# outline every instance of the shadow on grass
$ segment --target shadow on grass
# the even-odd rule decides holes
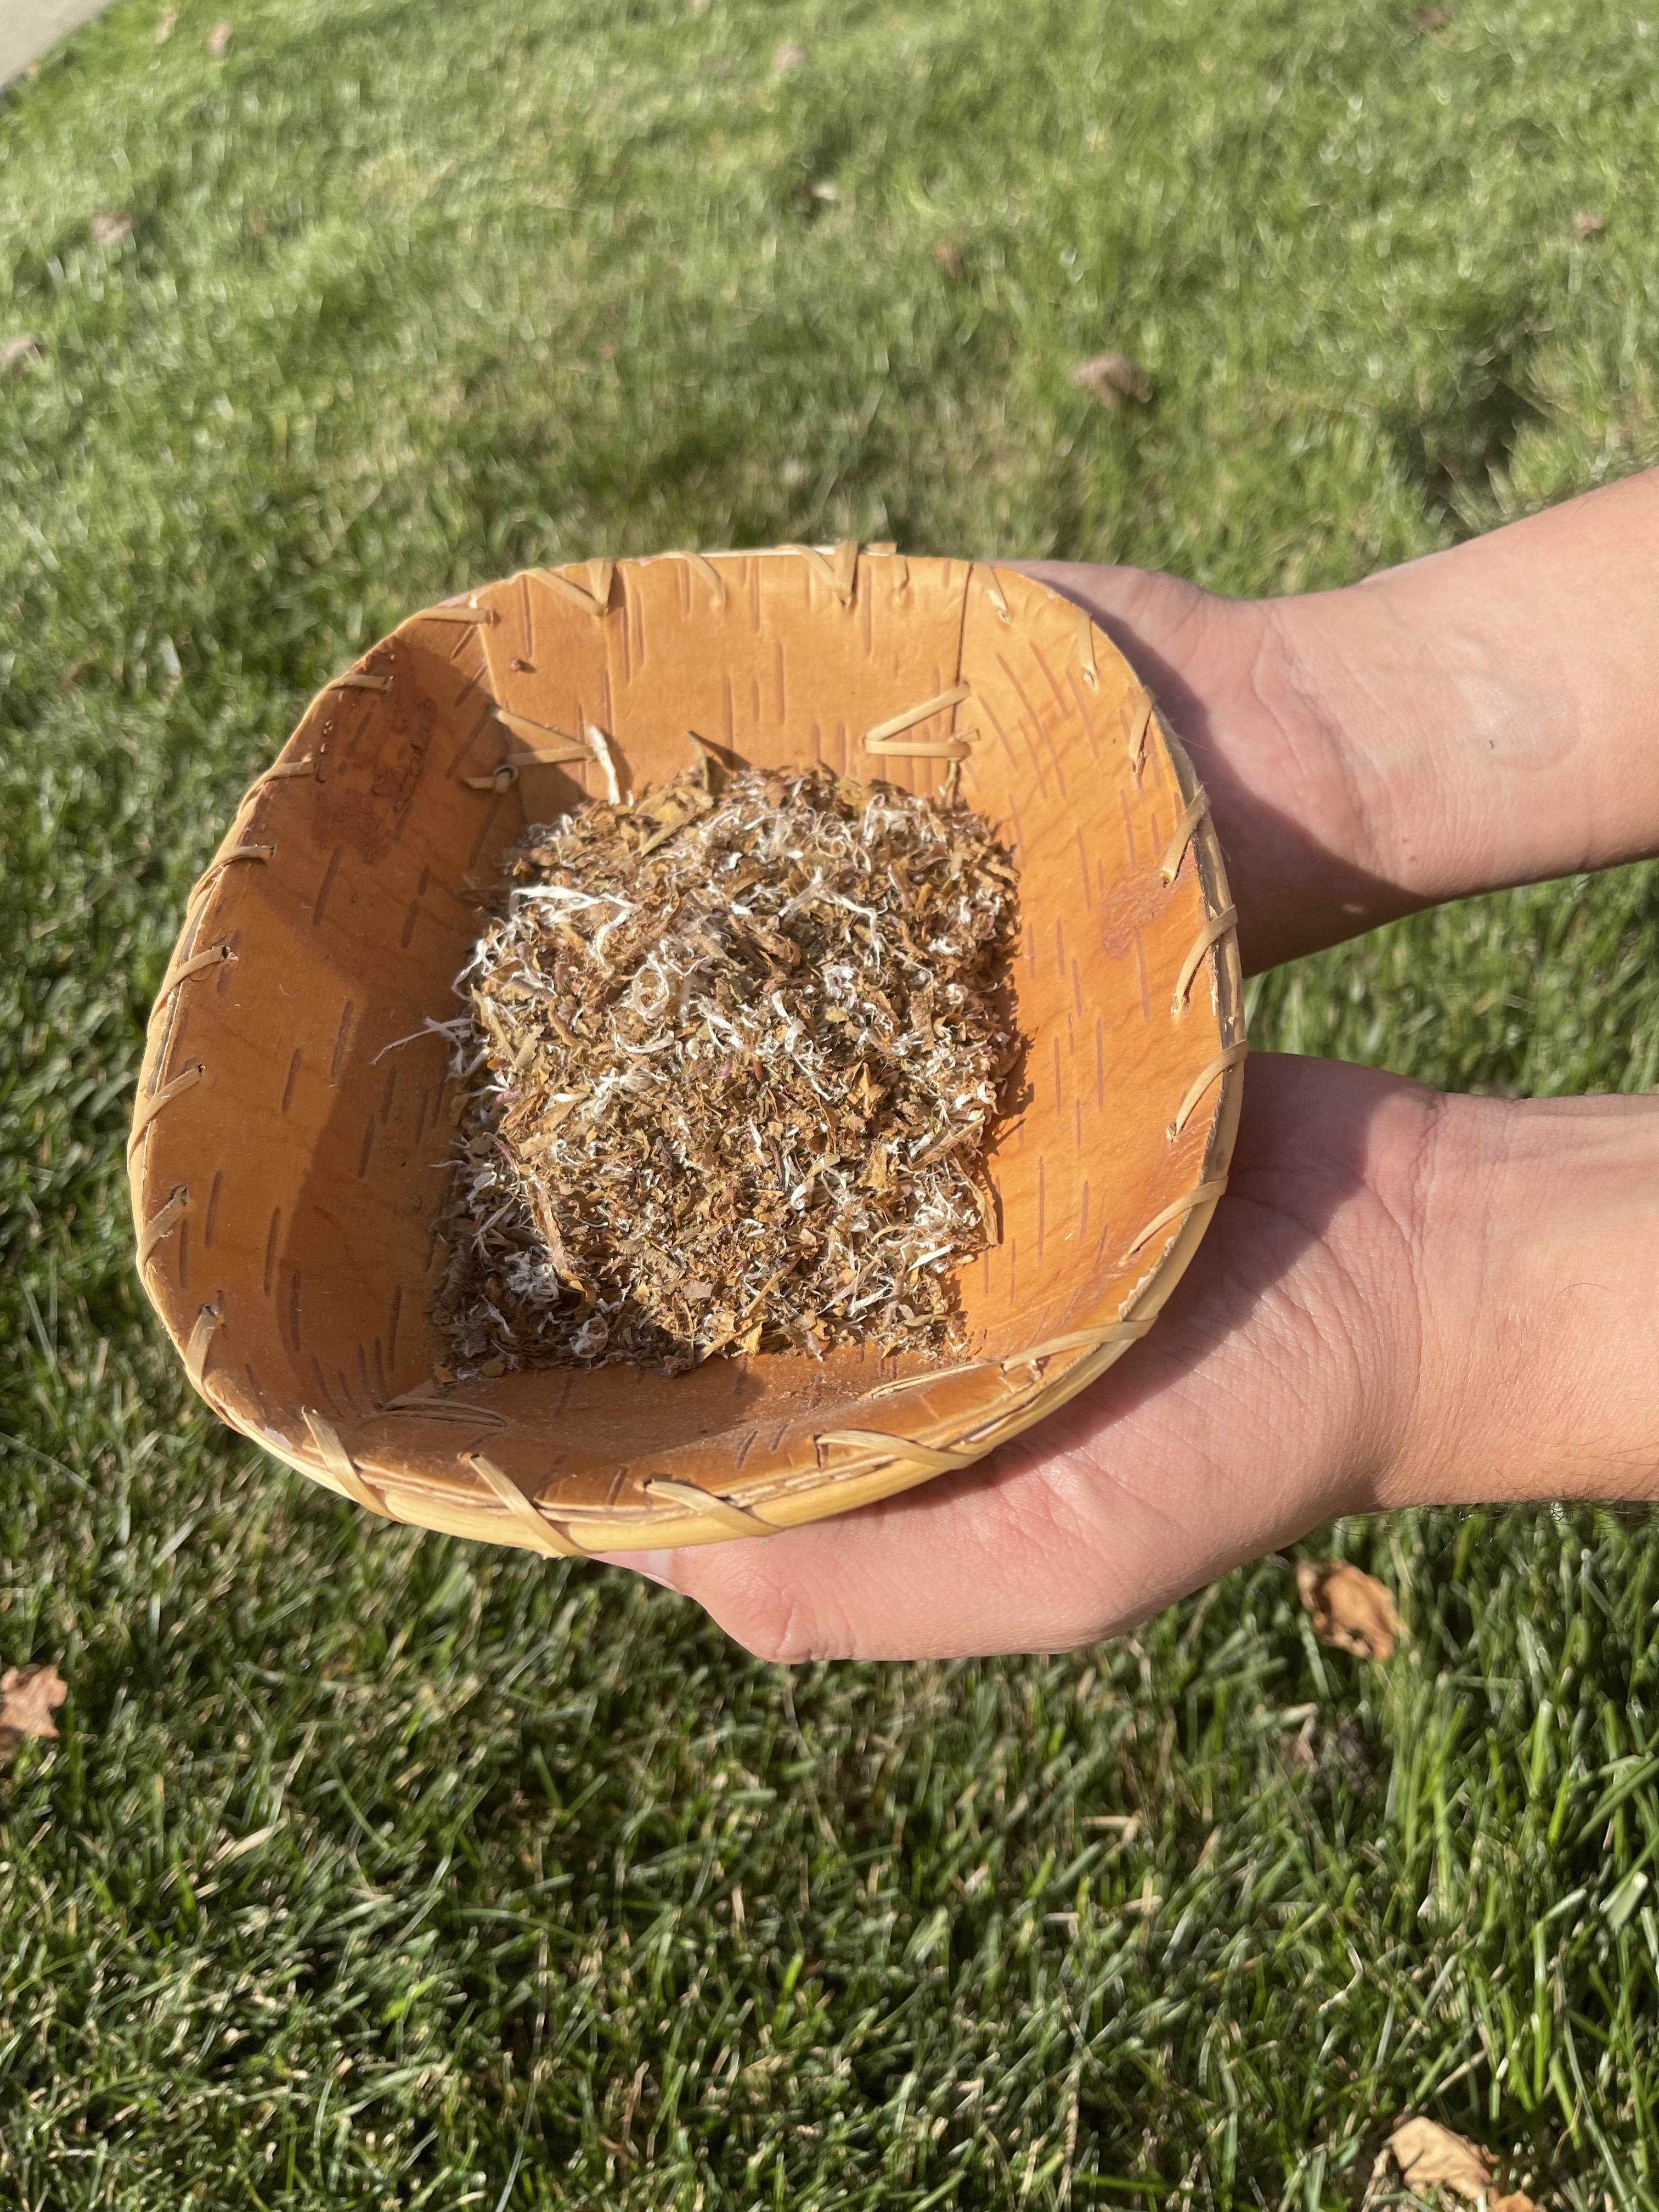
[[[1508,477],[1522,436],[1548,422],[1545,410],[1528,394],[1527,349],[1505,348],[1475,365],[1444,408],[1412,419],[1395,419],[1389,427],[1407,475],[1419,489],[1427,518],[1463,539],[1478,534],[1492,522],[1487,512],[1500,482]]]
[[[1550,418],[1535,393],[1534,357],[1541,334],[1541,319],[1529,305],[1476,300],[1460,329],[1448,333],[1449,343],[1431,389],[1384,415],[1382,424],[1406,476],[1418,490],[1429,524],[1462,540],[1479,534],[1503,519],[1498,497],[1525,434],[1545,427]]]

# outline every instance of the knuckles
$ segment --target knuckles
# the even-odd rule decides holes
[[[777,1538],[713,1547],[682,1560],[678,1585],[708,1613],[719,1626],[752,1656],[765,1662],[791,1665],[860,1656],[855,1628],[823,1590],[807,1592],[805,1572],[793,1571],[785,1546]]]

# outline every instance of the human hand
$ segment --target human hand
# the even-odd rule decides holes
[[[1236,1565],[1293,1540],[1333,1514],[1415,1504],[1659,1495],[1659,1362],[1650,1318],[1659,1302],[1659,1099],[1626,1097],[1533,1102],[1449,1098],[1388,1074],[1335,1062],[1264,1054],[1251,1059],[1231,1178],[1201,1249],[1144,1343],[1060,1412],[959,1475],[937,1478],[883,1504],[763,1540],[615,1559],[696,1599],[737,1639],[766,1658],[931,1656],[1066,1647],[1121,1631]]]
[[[1659,854],[1659,757],[1650,707],[1659,672],[1659,471],[1651,471],[1346,588],[1273,600],[1226,601],[1176,578],[1126,568],[1056,562],[1020,564],[1087,608],[1150,685],[1206,784],[1239,915],[1241,952],[1252,972],[1352,937],[1398,915],[1469,894]]]
[[[1206,791],[1239,916],[1240,952],[1248,973],[1339,941],[1410,910],[1419,901],[1382,873],[1382,828],[1393,817],[1389,781],[1368,762],[1365,748],[1320,692],[1321,675],[1301,635],[1309,602],[1226,599],[1176,576],[1127,567],[1040,561],[1012,564],[1085,607],[1152,691],[1162,714],[1180,737]]]
[[[1413,1084],[1338,1063],[1267,1055],[1251,1062],[1230,1184],[1202,1249],[1145,1343],[1062,1411],[968,1470],[855,1513],[758,1540],[617,1559],[695,1597],[741,1643],[770,1658],[909,1656],[1068,1646],[1120,1630],[1240,1560],[1291,1540],[1330,1513],[1364,1504],[1413,1457],[1422,1331],[1416,1273],[1420,1170],[1435,1117],[1434,1095]]]

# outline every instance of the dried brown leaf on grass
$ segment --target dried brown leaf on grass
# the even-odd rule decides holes
[[[59,1734],[51,1717],[67,1698],[67,1686],[53,1665],[43,1664],[21,1668],[11,1668],[0,1674],[0,1763],[10,1760],[24,1739],[52,1740]]]
[[[1607,224],[1601,216],[1586,210],[1581,209],[1575,211],[1571,223],[1572,235],[1576,242],[1582,243],[1604,231]]]
[[[0,375],[17,375],[44,361],[45,350],[42,340],[33,333],[21,333],[0,341]]]
[[[1144,404],[1152,398],[1152,386],[1149,373],[1139,363],[1121,352],[1106,352],[1079,365],[1073,370],[1071,380],[1074,385],[1091,392],[1107,408],[1115,408],[1124,397]]]
[[[108,246],[122,243],[132,234],[135,219],[127,209],[99,209],[92,217],[89,228],[94,243]]]
[[[1314,1632],[1322,1643],[1364,1658],[1389,1658],[1403,1632],[1391,1593],[1380,1581],[1347,1563],[1302,1560],[1297,1565],[1297,1584],[1303,1603],[1313,1618]]]
[[[210,55],[216,58],[222,58],[228,51],[233,35],[232,27],[228,21],[222,20],[215,24],[207,37],[206,45]]]
[[[963,273],[963,259],[959,248],[949,240],[939,240],[932,248],[932,258],[943,274],[952,282],[958,280]]]
[[[1388,2147],[1407,2187],[1416,2194],[1429,2187],[1443,2189],[1472,2203],[1485,2203],[1486,2212],[1539,2212],[1533,2201],[1520,2190],[1507,2195],[1494,2194],[1494,2175],[1486,2154],[1476,2145],[1430,2118],[1414,2118],[1404,2121],[1391,2132]]]
[[[178,21],[178,10],[170,9],[164,12],[158,17],[155,27],[155,41],[157,45],[165,44],[170,38]]]

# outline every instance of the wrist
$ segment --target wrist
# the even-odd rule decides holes
[[[1256,687],[1304,768],[1301,781],[1322,797],[1319,813],[1307,823],[1326,875],[1323,905],[1309,909],[1323,926],[1320,942],[1337,942],[1472,888],[1471,873],[1488,878],[1491,870],[1473,863],[1471,846],[1493,847],[1497,839],[1464,794],[1455,769],[1459,739],[1500,715],[1477,646],[1451,643],[1391,586],[1401,570],[1356,586],[1261,604],[1261,638],[1256,665]],[[1462,665],[1449,670],[1448,652]]]
[[[1336,772],[1354,794],[1353,816],[1339,855],[1382,887],[1380,907],[1398,913],[1485,890],[1612,866],[1659,850],[1659,750],[1652,744],[1651,673],[1659,649],[1659,471],[1648,472],[1345,588],[1269,604],[1280,647],[1282,713],[1313,718],[1328,733]]]
[[[1549,1498],[1640,1499],[1659,1497],[1659,1100],[1618,1097],[1553,1101],[1442,1100],[1424,1157],[1418,1224],[1421,1358],[1402,1449],[1378,1487],[1376,1504],[1512,1502]]]

